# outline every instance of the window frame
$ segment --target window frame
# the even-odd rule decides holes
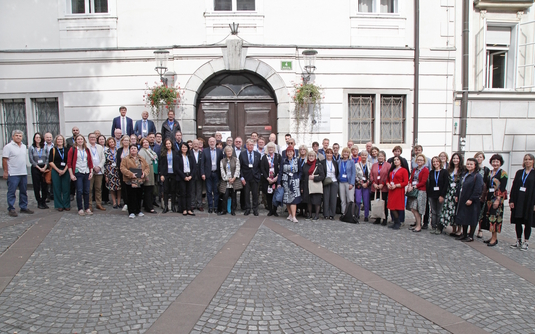
[[[356,144],[364,144],[369,141],[373,141],[375,134],[375,121],[376,121],[375,117],[376,95],[374,94],[348,94],[348,137],[347,135],[348,140],[352,140]],[[362,139],[352,138],[350,137],[351,131],[351,127],[353,123],[351,117],[351,100],[354,98],[371,98],[370,105],[371,103],[369,118],[364,118],[359,123],[369,123],[370,129],[370,138]]]
[[[383,116],[383,99],[388,97],[389,98],[398,98],[402,97],[403,99],[402,103],[401,128],[401,141],[396,141],[392,140],[388,142],[383,141],[383,131],[380,131],[378,143],[382,145],[387,144],[404,144],[406,141],[406,126],[407,116],[406,118],[407,113],[406,108],[407,110],[407,103],[406,105],[407,95],[397,94],[381,94],[380,98],[379,115],[380,118],[379,123],[380,128],[387,122]],[[393,123],[395,123],[395,119],[393,118],[388,119],[388,123],[392,126]]]
[[[400,4],[400,0],[392,0],[394,8],[392,13],[386,13],[380,12],[380,4],[381,0],[372,0],[372,11],[370,12],[363,12],[359,11],[359,1],[361,0],[355,0],[355,12],[357,15],[376,16],[399,16],[401,11]]]
[[[210,1],[211,6],[210,8],[212,13],[223,13],[221,14],[228,13],[239,13],[237,14],[246,13],[256,13],[258,12],[259,2],[262,0],[253,0],[255,5],[255,9],[253,10],[238,10],[237,8],[237,4],[238,0],[231,0],[231,10],[216,10],[215,7],[215,1],[217,0],[208,0],[206,1]]]
[[[84,0],[85,9],[85,13],[72,13],[72,0],[58,0],[60,3],[60,12],[63,7],[63,13],[60,13],[59,17],[74,18],[88,18],[111,17],[116,17],[116,4],[117,0],[107,0],[108,9],[108,13],[88,13],[89,8],[91,2],[91,8],[95,8],[94,5],[94,0]]]

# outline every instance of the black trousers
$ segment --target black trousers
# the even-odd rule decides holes
[[[34,189],[34,194],[37,201],[39,205],[45,204],[45,200],[47,199],[48,195],[48,184],[46,183],[43,175],[42,172],[35,167],[31,166],[31,171],[32,181]]]
[[[179,195],[178,194],[179,201],[179,207],[180,211],[191,210],[192,210],[191,199],[193,183],[194,182],[193,180],[187,181],[181,180],[176,183],[178,183]]]
[[[236,198],[236,191],[232,188],[227,188],[224,194],[223,195],[222,207],[220,211],[227,211],[227,204],[229,196],[231,197],[231,212],[234,213],[236,209],[237,205]]]
[[[268,194],[269,182],[263,180],[262,183],[262,192],[265,194],[267,203],[267,209],[271,212],[273,208],[273,204],[272,203],[274,191]]]
[[[102,202],[109,202],[109,191],[107,187],[106,186],[106,181],[104,176],[102,179],[102,187],[101,185],[102,193]],[[92,190],[95,191],[95,188]],[[95,198],[94,196],[93,198]]]
[[[246,183],[244,187],[245,203],[245,209],[248,210],[253,210],[254,212],[258,211],[259,189],[259,181],[254,179],[250,181],[246,181]],[[253,200],[252,207],[251,204],[251,195],[252,193]]]
[[[143,203],[144,209],[148,212],[149,212],[154,209],[153,205],[154,199],[154,186],[143,186]]]
[[[172,206],[176,205],[176,188],[177,190],[175,176],[173,175],[168,175],[167,177],[166,175],[163,184],[163,189],[164,207],[168,208],[168,200],[171,199],[171,202]]]
[[[141,203],[143,195],[143,188],[141,187],[133,187],[130,185],[126,185],[127,192],[129,193],[128,200],[129,201],[125,203],[128,205],[128,213],[131,214],[139,214],[141,211]]]

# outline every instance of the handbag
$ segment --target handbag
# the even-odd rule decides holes
[[[330,185],[333,181],[332,182],[332,178],[328,177],[326,177],[323,182],[323,185],[326,186]]]
[[[386,217],[384,211],[385,206],[385,202],[382,198],[382,193],[383,192],[379,191],[380,196],[377,196],[377,191],[376,193],[375,200],[371,201],[371,206],[370,219],[385,219]]]
[[[414,189],[406,194],[407,197],[410,198],[417,198],[418,196],[418,189],[414,188]]]
[[[279,187],[275,189],[272,201],[274,207],[277,207],[282,205],[283,203],[284,189],[283,187]]]
[[[43,172],[43,176],[46,183],[47,184],[49,185],[52,184],[51,171],[49,168],[47,171]]]
[[[315,182],[314,181],[309,179],[308,182],[308,186],[309,194],[323,194],[323,184],[321,181]],[[317,166],[312,174],[313,176],[315,172],[316,172]]]

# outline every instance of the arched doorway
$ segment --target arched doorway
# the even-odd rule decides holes
[[[266,81],[255,74],[246,72],[223,72],[208,80],[198,95],[197,112],[197,137],[201,137],[207,140],[217,132],[229,132],[233,138],[240,136],[245,140],[252,132],[256,132],[267,139],[271,132],[277,132],[277,109],[274,92]],[[227,140],[224,135],[223,141]]]

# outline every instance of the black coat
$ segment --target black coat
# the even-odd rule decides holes
[[[430,171],[429,176],[427,180],[426,191],[427,189],[427,197],[437,199],[440,197],[445,197],[447,193],[450,186],[450,175],[446,169],[441,169],[439,173],[438,180],[438,186],[435,179],[435,170]],[[437,192],[433,188],[437,186],[440,188]]]
[[[263,178],[263,180],[267,182],[267,178],[269,177],[269,173],[270,165],[268,159],[268,155],[266,154],[261,158],[261,162],[260,167]],[[272,177],[275,177],[279,175],[279,171],[281,159],[281,157],[278,153],[274,153],[274,162],[273,160],[274,168],[274,176]]]
[[[184,162],[181,154],[179,154],[177,160],[177,168],[175,170],[176,176],[177,174],[177,180],[180,181],[185,179],[186,175],[184,172]],[[192,173],[191,170],[196,167],[194,166],[196,165],[195,160],[193,156],[187,153],[187,157],[189,162],[190,170],[190,174]],[[194,179],[193,177],[190,181],[191,181],[195,180]]]
[[[306,163],[303,164],[302,170],[300,184],[302,191],[302,201],[305,203],[310,203],[310,197],[308,184],[309,178],[309,170],[311,166]],[[322,163],[318,160],[316,160],[316,170],[314,173],[314,182],[322,182],[325,178],[325,171]]]
[[[253,164],[253,168],[249,167],[249,153],[247,150],[243,150],[240,155],[239,159],[240,165],[240,176],[244,178],[246,182],[253,181],[253,180],[260,181],[261,177],[261,172],[260,168],[261,160],[261,156],[259,152],[254,151],[252,152],[254,159]]]
[[[166,119],[163,123],[161,128],[161,132],[163,140],[165,140],[165,138],[169,138],[173,140],[174,141],[175,136],[176,132],[181,130],[181,128],[179,123],[175,118],[173,128],[171,129],[168,124],[168,120]]]
[[[201,168],[202,175],[208,177],[212,174],[211,173],[212,166],[210,147],[203,149],[202,155],[203,161],[202,160],[203,168],[202,170]],[[219,179],[221,174],[220,169],[220,162],[223,158],[223,154],[221,149],[215,148],[216,152],[216,172]]]
[[[459,190],[459,187],[455,196],[458,198],[458,203],[456,217],[456,225],[476,225],[478,221],[481,208],[479,200],[483,190],[483,177],[477,172],[473,172],[467,175]],[[466,202],[469,200],[473,201],[471,205],[467,207]]]
[[[333,163],[333,167],[335,174],[336,178],[337,179],[332,181],[337,181],[339,174],[339,165],[335,159],[334,160],[334,156],[332,161]],[[328,168],[327,164],[327,160],[326,159],[321,161],[322,164],[325,172],[325,177],[327,177]]]
[[[201,149],[198,153],[198,157],[196,161],[195,156],[196,152],[193,151],[195,150],[190,150],[189,154],[192,156],[194,165],[192,169],[192,173],[193,179],[197,180],[201,179],[202,175],[202,171],[204,170],[203,156],[203,152]]]
[[[159,155],[158,166],[158,174],[165,177],[169,175],[168,171],[167,152],[168,151],[161,151],[165,153]],[[172,151],[173,161],[173,175],[176,175],[179,162],[179,157],[181,161],[181,159],[178,155],[173,153]]]
[[[524,223],[531,222],[532,226],[535,226],[534,218],[535,194],[535,170],[532,170],[527,177],[523,186],[522,179],[524,168],[516,172],[510,194],[509,203],[514,203],[514,209],[511,210],[511,223]],[[526,192],[520,192],[520,187],[526,187]]]

